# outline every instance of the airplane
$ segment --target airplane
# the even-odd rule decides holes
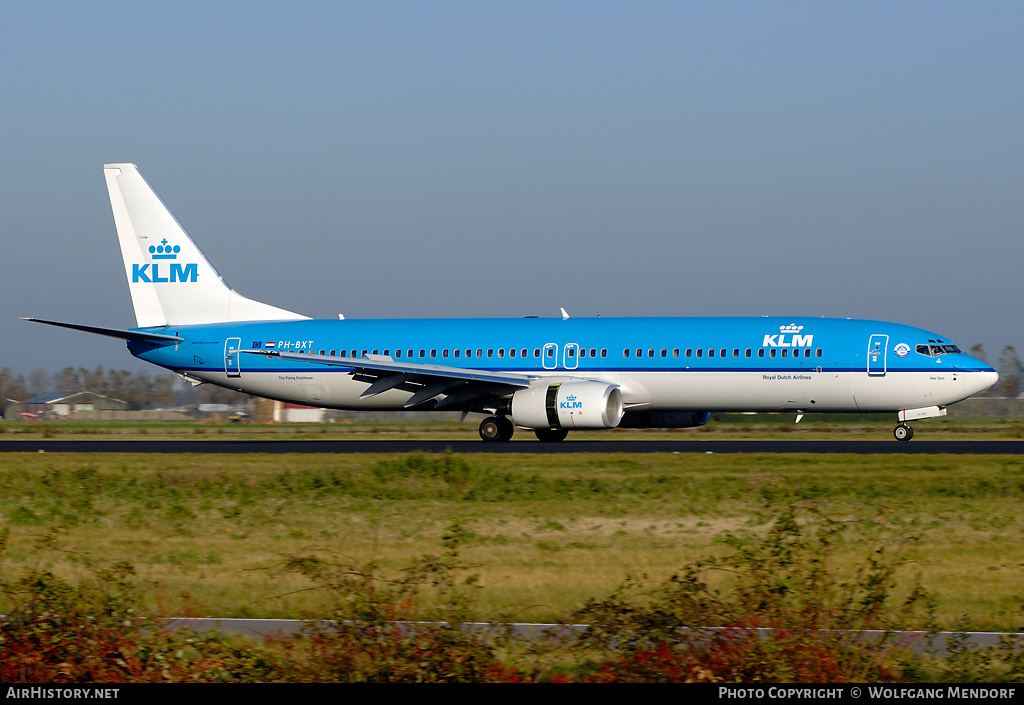
[[[712,412],[792,412],[798,421],[808,412],[895,412],[894,438],[902,442],[914,437],[910,421],[946,415],[948,406],[990,388],[999,378],[994,370],[938,334],[905,325],[877,321],[804,317],[574,318],[562,309],[559,318],[457,319],[318,320],[244,297],[228,286],[131,163],[105,164],[104,173],[137,325],[133,328],[117,329],[31,318],[26,320],[123,339],[131,355],[172,371],[193,385],[209,383],[257,396],[316,407],[351,410],[445,410],[484,414],[478,433],[485,442],[510,441],[516,428],[532,430],[540,441],[562,441],[569,431],[620,428],[685,428],[706,425]]]

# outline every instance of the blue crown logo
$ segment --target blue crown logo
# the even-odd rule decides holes
[[[167,244],[167,239],[164,237],[160,245],[150,246],[149,251],[153,260],[172,260],[177,259],[177,255],[181,249],[178,245],[171,246]]]
[[[566,401],[575,401],[577,398],[577,396],[571,394],[566,396]]]

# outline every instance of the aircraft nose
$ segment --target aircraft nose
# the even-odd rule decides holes
[[[988,370],[976,372],[970,375],[970,380],[968,383],[970,386],[970,394],[974,395],[984,391],[995,385],[999,378],[998,372],[990,368]]]

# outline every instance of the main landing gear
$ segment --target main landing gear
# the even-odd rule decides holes
[[[481,438],[486,442],[503,442],[508,441],[512,438],[514,431],[514,425],[506,416],[498,416],[496,417],[488,417],[483,420],[479,427],[479,433]]]
[[[557,429],[541,429],[535,430],[535,434],[539,441],[544,442],[562,442],[567,436],[569,432],[565,429],[555,428]]]
[[[894,436],[897,441],[908,441],[912,439],[914,434],[913,428],[904,423],[899,423],[894,428]]]
[[[479,426],[480,437],[486,442],[503,442],[508,441],[512,438],[514,431],[514,424],[505,416],[486,417]],[[534,431],[540,442],[561,442],[568,436],[568,431],[564,429],[539,429]]]

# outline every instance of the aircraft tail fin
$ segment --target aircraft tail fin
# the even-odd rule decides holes
[[[104,173],[138,327],[262,320],[291,320],[308,318],[302,315],[249,299],[230,289],[143,178],[134,164],[104,164]]]

